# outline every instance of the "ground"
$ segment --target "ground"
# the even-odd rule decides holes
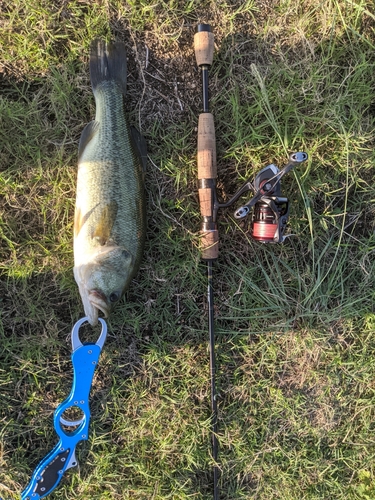
[[[141,270],[109,320],[109,334],[92,386],[90,439],[77,448],[78,468],[69,469],[52,499],[212,499],[212,460],[210,446],[210,403],[206,271],[199,254],[200,219],[196,175],[197,119],[202,110],[201,77],[194,58],[193,36],[198,22],[210,23],[215,37],[215,53],[210,75],[210,103],[216,126],[219,198],[224,201],[268,163],[284,166],[291,151],[307,151],[310,160],[282,180],[283,193],[290,199],[288,237],[283,245],[261,245],[250,239],[249,221],[237,222],[231,209],[219,212],[220,256],[214,267],[214,297],[219,401],[219,437],[220,498],[265,500],[370,499],[375,497],[374,462],[374,232],[375,16],[372,2],[363,0],[287,0],[199,2],[131,0],[81,1],[5,0],[0,7],[0,306],[0,497],[4,500],[19,498],[37,464],[56,443],[52,412],[69,393],[72,381],[70,330],[83,311],[74,277],[72,240],[78,141],[84,126],[96,113],[88,73],[89,44],[94,38],[121,39],[127,47],[129,72],[126,111],[131,122],[143,131],[148,147],[146,186],[148,213],[147,240]],[[88,341],[98,333],[86,330]]]

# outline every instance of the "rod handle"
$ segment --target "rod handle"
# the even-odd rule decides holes
[[[198,121],[198,145],[197,147],[198,151],[197,155],[198,175],[198,179],[216,179],[217,175],[216,148],[215,130],[214,119],[212,113],[200,113]]]
[[[216,145],[214,119],[212,113],[200,113],[198,123],[198,150],[197,155],[198,177],[198,190],[200,207],[200,211],[204,221],[202,225],[200,245],[203,259],[207,260],[216,259],[218,256],[218,245],[219,239],[214,210],[216,198],[216,182],[217,174],[216,151]]]
[[[197,31],[194,36],[194,45],[196,60],[198,66],[206,65],[210,66],[212,65],[214,49],[214,36],[211,30],[210,25],[206,24],[198,24]]]

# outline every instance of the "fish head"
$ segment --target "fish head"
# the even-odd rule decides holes
[[[84,307],[85,313],[91,325],[96,325],[98,320],[100,310],[107,319],[116,304],[120,299],[131,281],[134,267],[134,257],[123,247],[112,247],[103,249],[94,255],[88,262],[75,266],[74,271],[75,278],[77,282]]]

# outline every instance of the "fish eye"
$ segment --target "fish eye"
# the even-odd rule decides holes
[[[120,295],[122,295],[118,292],[113,292],[109,297],[110,302],[113,302],[111,303],[118,301],[120,299]]]

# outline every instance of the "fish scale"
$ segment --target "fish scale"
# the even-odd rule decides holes
[[[85,251],[92,251],[100,244],[91,236],[100,221],[102,209],[115,199],[120,208],[112,229],[111,237],[117,244],[125,244],[134,257],[138,254],[139,240],[138,235],[144,223],[142,214],[138,209],[139,201],[143,196],[143,185],[141,164],[133,149],[130,133],[122,112],[111,113],[111,109],[122,110],[122,96],[116,86],[112,85],[113,89],[107,87],[96,92],[96,102],[100,103],[95,120],[100,124],[97,134],[88,144],[80,160],[77,187],[77,202],[82,214],[88,214],[94,208],[80,232],[80,237]],[[106,147],[110,143],[111,148]]]

